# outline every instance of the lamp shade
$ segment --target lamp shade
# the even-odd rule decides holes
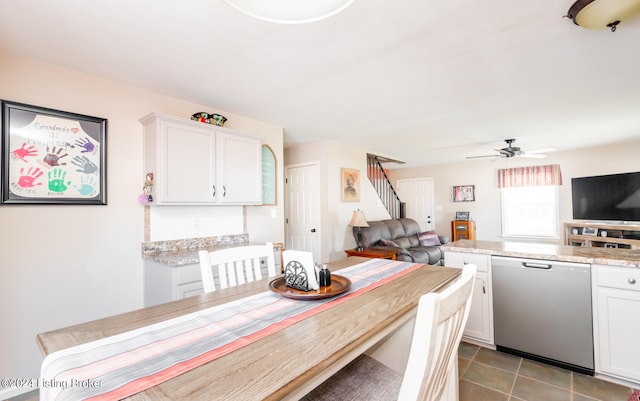
[[[246,14],[255,18],[270,22],[289,24],[296,24],[312,22],[327,18],[336,14],[348,7],[355,0],[225,0],[229,5]]]
[[[577,0],[568,11],[567,16],[572,19],[575,24],[588,29],[598,29],[609,28],[614,32],[618,23],[627,21],[634,18],[640,14],[640,0]]]
[[[367,227],[369,226],[367,222],[363,212],[358,210],[357,210],[353,212],[352,218],[349,224],[350,226],[357,227]]]

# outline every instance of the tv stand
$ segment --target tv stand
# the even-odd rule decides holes
[[[640,224],[619,224],[599,223],[569,222],[564,224],[564,244],[572,246],[612,248],[635,249],[640,249]]]

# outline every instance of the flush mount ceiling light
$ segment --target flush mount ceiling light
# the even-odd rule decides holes
[[[225,2],[240,11],[255,18],[270,22],[288,24],[299,24],[312,22],[327,18],[336,14],[348,7],[355,0],[225,0]]]
[[[566,16],[572,19],[575,24],[588,29],[595,29],[610,28],[612,32],[615,32],[616,28],[619,23],[627,21],[637,16],[640,12],[640,0],[577,0],[571,7]]]

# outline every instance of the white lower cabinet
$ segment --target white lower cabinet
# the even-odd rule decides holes
[[[594,294],[594,327],[595,361],[596,372],[640,385],[640,343],[638,333],[640,310],[640,268],[597,265],[592,265],[592,271]]]
[[[469,316],[464,332],[464,337],[473,340],[494,346],[493,316],[493,307],[491,277],[491,255],[445,251],[445,266],[462,268],[467,264],[475,264],[477,267],[477,271]]]
[[[191,264],[180,266],[169,266],[158,262],[150,261],[144,261],[144,306],[146,307],[199,295],[204,293],[199,264]]]

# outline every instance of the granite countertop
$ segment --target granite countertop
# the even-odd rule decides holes
[[[200,263],[198,254],[200,250],[215,251],[213,250],[235,247],[253,245],[264,245],[264,243],[249,242],[249,238],[248,234],[224,235],[223,236],[191,238],[184,239],[149,242],[142,243],[142,259],[153,261],[173,267]],[[282,243],[274,243],[274,250],[281,249]]]
[[[446,244],[440,248],[445,251],[487,254],[499,256],[504,256],[572,262],[633,267],[640,267],[640,251],[636,250],[593,247],[579,247],[560,245],[527,243],[492,241],[460,240],[455,242]]]

